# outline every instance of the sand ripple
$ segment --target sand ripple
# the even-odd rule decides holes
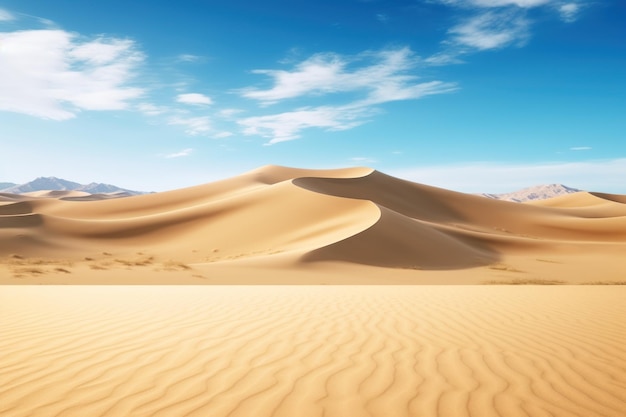
[[[582,416],[623,416],[626,409],[626,303],[626,287],[529,287],[431,286],[409,287],[380,286],[346,287],[303,286],[145,287],[95,286],[69,287],[4,287],[0,291],[0,415],[13,417],[128,416],[342,416]]]

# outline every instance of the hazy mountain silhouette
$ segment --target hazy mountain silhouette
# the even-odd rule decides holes
[[[1,183],[9,185],[0,189],[0,192],[18,194],[30,192],[49,190],[58,191],[81,191],[93,194],[100,193],[124,193],[130,195],[146,194],[144,192],[129,190],[109,184],[99,183],[82,184],[54,177],[39,177],[34,180],[23,184]]]

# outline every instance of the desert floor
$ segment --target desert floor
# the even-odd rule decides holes
[[[561,286],[274,286],[92,286],[0,286],[0,415],[10,417],[180,416],[323,416],[327,417],[390,416],[477,416],[624,416],[626,405],[626,286]]]

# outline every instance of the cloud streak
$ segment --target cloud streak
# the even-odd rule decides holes
[[[420,61],[408,47],[364,53],[354,57],[347,57],[329,53],[315,55],[299,63],[291,70],[255,70],[254,73],[267,75],[273,80],[273,86],[267,89],[249,88],[240,90],[241,96],[259,101],[263,108],[283,101],[304,98],[310,99],[342,94],[339,98],[344,100],[344,104],[303,107],[281,113],[244,118],[237,122],[244,127],[244,135],[260,135],[270,139],[269,144],[300,138],[300,131],[310,128],[322,128],[326,130],[343,130],[350,129],[365,123],[370,116],[377,112],[375,106],[394,101],[418,99],[430,95],[448,93],[456,90],[456,84],[439,81],[417,82],[418,77],[415,73]]]
[[[193,153],[193,149],[191,148],[186,148],[188,149],[184,149],[178,152],[165,155],[165,158],[170,159],[184,157],[191,155]]]
[[[561,15],[562,19],[566,22],[572,22],[576,20],[581,8],[579,4],[575,3],[566,3],[559,6],[558,10]]]
[[[367,109],[363,108],[340,107],[325,106],[314,108],[305,108],[277,114],[244,118],[237,122],[244,127],[243,134],[248,135],[258,135],[271,140],[266,144],[274,144],[300,138],[300,131],[311,128],[322,128],[328,131],[339,131],[351,129],[366,122],[366,116],[372,112]]]
[[[418,65],[418,57],[407,47],[360,54],[354,57],[347,57],[332,53],[317,54],[296,65],[291,71],[283,70],[254,70],[253,73],[266,75],[273,79],[273,87],[263,90],[250,88],[240,91],[243,97],[258,100],[264,105],[274,104],[282,100],[305,96],[319,96],[340,93],[361,93],[364,97],[364,101],[371,103],[390,101],[402,90],[411,91],[397,99],[404,99],[421,96],[420,91],[422,84],[414,83],[419,77],[412,73]]]
[[[209,105],[213,103],[213,100],[209,97],[205,95],[197,93],[189,93],[187,94],[180,94],[176,97],[176,101],[180,103],[186,104],[197,105]]]
[[[212,128],[209,116],[188,117],[176,116],[172,116],[167,121],[168,125],[182,126],[188,135],[195,136],[208,133],[212,131]]]
[[[463,7],[483,7],[487,8],[511,6],[516,6],[522,8],[530,8],[545,5],[550,3],[554,3],[554,0],[441,0],[441,3]]]
[[[8,11],[4,9],[0,8],[0,22],[5,21],[11,21],[16,19],[14,15]]]
[[[542,8],[557,14],[564,22],[574,22],[578,17],[584,0],[437,0],[441,3],[456,8],[459,12],[459,22],[448,30],[449,37],[442,42],[447,48],[425,59],[426,62],[434,66],[462,63],[461,56],[480,51],[500,49],[511,46],[522,46],[526,44],[531,35],[531,29],[533,22],[529,17],[529,10]]]
[[[498,12],[492,11],[480,14],[465,21],[449,30],[449,33],[453,36],[451,42],[460,46],[473,48],[480,50],[496,49],[511,45],[523,45],[529,37],[529,22],[524,15],[514,11],[507,10]]]

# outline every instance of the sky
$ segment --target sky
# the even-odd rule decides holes
[[[72,0],[0,0],[0,181],[23,183],[40,176],[54,176],[82,183],[104,182],[135,190],[160,191],[221,180],[268,164],[317,169],[365,166],[412,181],[465,192],[507,192],[531,185],[558,183],[587,190],[626,194],[626,3],[622,0],[183,0],[90,1]]]

